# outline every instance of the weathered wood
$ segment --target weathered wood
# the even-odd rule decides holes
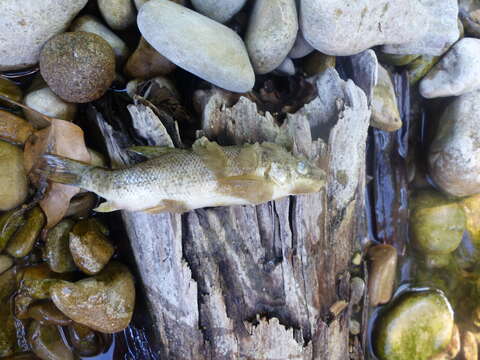
[[[293,197],[256,206],[239,206],[201,209],[181,215],[171,214],[153,215],[123,212],[123,217],[155,323],[161,350],[160,359],[332,359],[363,358],[362,339],[355,339],[350,343],[349,324],[353,306],[348,306],[350,286],[349,261],[360,243],[358,237],[364,236],[365,145],[370,114],[365,94],[351,81],[344,82],[333,69],[328,69],[317,81],[319,96],[295,114],[289,114],[280,127],[269,113],[259,114],[255,104],[243,96],[235,104],[222,90],[198,91],[195,100],[201,110],[202,130],[198,133],[222,144],[236,144],[259,141],[277,142],[317,162],[327,171],[328,177],[325,189],[316,194]],[[149,144],[172,146],[165,137],[166,131],[153,111],[142,102],[129,108],[135,127],[150,125],[142,133]],[[118,165],[131,163],[132,159],[125,152],[121,138],[98,114],[97,121],[105,137],[111,158]],[[342,305],[345,300],[346,308],[338,313],[331,313],[332,305]]]

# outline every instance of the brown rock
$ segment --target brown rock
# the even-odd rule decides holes
[[[134,78],[149,79],[159,75],[164,75],[168,74],[174,70],[176,66],[166,58],[149,45],[147,41],[142,37],[135,52],[131,55],[126,64],[124,70],[125,74],[129,77]]]
[[[81,103],[89,102],[99,98],[105,93],[115,78],[115,55],[111,46],[101,37],[92,33],[80,32],[71,32],[58,35],[49,40],[42,50],[40,57],[40,68],[41,74],[51,89],[60,97],[68,102]]]
[[[54,303],[63,313],[76,322],[87,326],[92,329],[105,333],[112,333],[120,331],[127,327],[130,322],[133,313],[135,298],[135,290],[133,278],[128,269],[122,264],[115,262],[110,262],[102,272],[97,275],[79,281],[75,283],[64,281],[58,282],[50,289],[51,297]]]
[[[383,244],[372,246],[368,251],[368,256],[370,261],[369,272],[369,284],[368,284],[370,300],[370,305],[375,306],[389,302],[391,298],[394,286],[397,262],[397,252],[395,248],[389,245]]]

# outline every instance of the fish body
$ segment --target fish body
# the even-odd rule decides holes
[[[269,143],[222,147],[203,138],[195,143],[192,149],[187,150],[170,148],[149,148],[148,153],[150,159],[128,168],[112,170],[95,167],[53,155],[45,155],[48,177],[54,181],[75,185],[97,194],[108,201],[99,207],[97,211],[112,211],[120,209],[132,211],[147,211],[153,213],[169,211],[179,213],[203,207],[236,205],[253,205],[295,194],[314,192],[319,191],[323,185],[325,176],[323,171],[305,159],[298,158],[280,146]]]

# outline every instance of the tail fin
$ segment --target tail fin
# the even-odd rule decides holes
[[[42,174],[46,175],[50,181],[78,186],[82,186],[82,177],[89,171],[95,167],[86,163],[51,154],[45,154],[43,157],[44,162],[37,171]]]

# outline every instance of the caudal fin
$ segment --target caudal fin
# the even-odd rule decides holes
[[[82,186],[82,177],[90,170],[94,168],[94,166],[81,162],[56,155],[50,154],[45,154],[43,157],[43,163],[41,167],[37,169],[37,172],[46,175],[49,180],[60,183],[78,186]]]

